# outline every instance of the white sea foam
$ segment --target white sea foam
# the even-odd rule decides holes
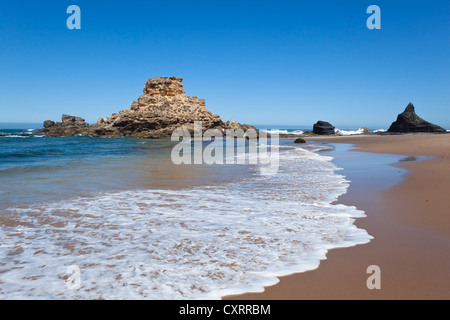
[[[335,132],[339,134],[340,135],[344,136],[353,135],[363,134],[365,129],[361,128],[357,130],[345,130],[335,129]]]
[[[372,131],[376,133],[379,132],[387,132],[387,130],[385,129],[378,129],[376,130]]]
[[[38,138],[46,136],[44,135],[17,135],[12,134],[8,135],[4,135],[0,136],[0,138],[31,138],[29,137]],[[28,134],[27,132],[26,134]]]
[[[304,132],[301,130],[294,130],[290,131],[286,129],[268,129],[270,130],[265,129],[261,129],[260,131],[269,133],[270,134],[287,134],[298,135],[302,135]]]
[[[11,135],[5,135],[0,137],[15,138],[29,138],[29,136],[25,136],[17,135],[9,134]]]
[[[0,230],[0,297],[11,299],[34,298],[55,299],[218,299],[223,295],[252,291],[262,291],[265,285],[276,284],[278,276],[315,269],[331,248],[350,246],[369,242],[371,238],[365,230],[357,228],[353,223],[355,217],[363,217],[365,213],[353,207],[332,203],[346,191],[349,182],[335,171],[340,170],[331,162],[332,158],[297,147],[280,149],[280,167],[277,175],[269,176],[256,174],[252,177],[217,186],[172,190],[146,190],[99,194],[27,208],[9,208],[0,218],[7,222]],[[81,269],[80,289],[67,289],[67,266],[76,265]]]

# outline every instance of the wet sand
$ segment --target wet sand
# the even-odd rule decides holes
[[[378,136],[324,137],[310,138],[306,140],[336,143],[349,143],[356,146],[355,152],[366,152],[405,155],[404,161],[393,165],[409,170],[400,183],[385,190],[375,190],[369,187],[367,182],[355,177],[347,193],[339,199],[340,204],[353,205],[366,212],[367,218],[356,219],[355,225],[366,230],[375,238],[368,244],[328,251],[326,260],[322,261],[318,269],[280,278],[280,282],[274,286],[266,287],[264,292],[224,297],[224,299],[275,300],[321,299],[325,300],[348,299],[450,299],[450,134],[406,134],[408,135]],[[378,265],[381,270],[381,289],[368,290],[366,283],[368,277],[367,268],[372,265]],[[433,158],[416,162],[414,156],[429,156]]]

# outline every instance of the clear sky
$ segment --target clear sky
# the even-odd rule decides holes
[[[85,117],[90,123],[126,108],[141,95],[146,79],[159,76],[182,76],[186,94],[206,99],[206,107],[226,120],[234,120],[256,125],[307,127],[319,120],[329,121],[338,127],[355,127],[388,128],[409,102],[413,102],[420,117],[450,129],[450,0],[406,1],[398,0],[282,1],[211,0],[205,1],[121,1],[103,0],[7,1],[0,4],[0,122],[41,122],[48,119],[59,121],[62,113]],[[370,30],[366,27],[367,7],[374,4],[381,8],[381,30]],[[81,8],[81,30],[68,30],[66,8],[73,3]]]

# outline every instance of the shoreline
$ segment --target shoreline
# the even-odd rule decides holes
[[[318,269],[281,277],[276,285],[266,287],[263,293],[250,293],[223,297],[224,300],[305,300],[315,299],[328,300],[425,299],[450,299],[450,278],[447,273],[450,268],[450,259],[448,252],[450,245],[450,215],[448,211],[450,200],[447,194],[450,189],[450,135],[412,134],[404,135],[374,135],[310,137],[309,141],[332,143],[345,143],[353,145],[352,151],[411,156],[424,156],[432,158],[419,161],[406,161],[393,164],[393,166],[408,170],[400,183],[383,190],[370,190],[364,183],[356,184],[352,182],[346,194],[340,197],[337,203],[352,205],[366,212],[366,218],[356,219],[354,225],[365,230],[375,238],[368,244],[330,250],[327,254],[327,259],[322,261]],[[367,268],[372,265],[378,265],[381,270],[381,290],[369,290],[366,285],[368,277]]]

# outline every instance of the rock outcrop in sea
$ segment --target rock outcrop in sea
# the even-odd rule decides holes
[[[85,122],[84,118],[63,114],[60,122],[55,122],[47,119],[44,123],[44,128],[39,130],[35,130],[35,133],[46,133],[50,136],[72,136],[82,134],[89,128],[89,124]]]
[[[241,129],[245,130],[256,127],[248,125],[242,125],[235,121],[224,123],[220,117],[206,109],[205,100],[195,97],[187,96],[183,88],[182,79],[174,77],[158,77],[147,80],[142,95],[132,103],[130,108],[113,114],[109,117],[101,118],[94,124],[90,126],[84,122],[84,118],[72,117],[70,123],[64,115],[62,123],[55,123],[50,120],[44,121],[44,129],[39,129],[36,133],[45,133],[49,136],[63,136],[86,135],[97,137],[114,137],[125,136],[145,138],[155,138],[170,137],[173,131],[178,128],[183,128],[188,130],[192,133],[194,129],[194,121],[202,121],[202,130],[217,129],[223,131],[227,129]]]
[[[330,135],[335,134],[335,127],[328,122],[322,121],[318,121],[313,127],[313,132],[314,134],[323,135]]]
[[[440,133],[444,133],[447,131],[441,127],[428,122],[419,117],[415,112],[415,108],[413,104],[409,103],[404,112],[398,115],[397,120],[393,122],[387,132],[398,133],[408,133],[421,132]]]

